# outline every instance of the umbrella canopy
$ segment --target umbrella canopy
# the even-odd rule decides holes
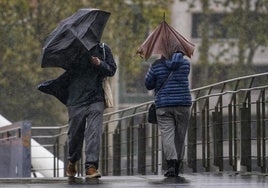
[[[139,48],[136,53],[139,54],[147,60],[152,54],[158,54],[163,55],[166,59],[170,59],[171,58],[173,53],[179,51],[183,53],[189,57],[193,54],[194,50],[194,46],[195,45],[190,42],[164,21],[147,37],[147,38]]]
[[[47,94],[53,95],[54,96],[64,104],[66,105],[67,100],[68,96],[68,87],[70,80],[70,76],[68,71],[65,71],[64,73],[57,78],[55,79],[46,81],[39,84],[37,88],[41,91]]]
[[[76,13],[69,17],[61,21],[57,27],[51,32],[43,46],[42,56],[41,67],[60,67],[66,69],[70,68],[71,64],[75,63],[80,54],[84,50],[90,50],[100,42],[104,28],[109,17],[111,13],[96,9],[79,9]]]

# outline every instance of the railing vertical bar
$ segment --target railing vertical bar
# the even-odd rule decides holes
[[[102,148],[101,153],[101,172],[104,173],[105,171],[105,133],[102,133],[102,142],[101,143],[102,147],[100,148]]]
[[[159,136],[158,131],[159,133],[158,128],[158,126],[156,126],[155,129],[155,138],[156,144],[155,142],[156,150],[156,158],[155,162],[156,160],[155,167],[155,173],[153,174],[157,175],[158,174],[158,170],[159,156],[159,148],[160,150],[159,143]]]
[[[262,160],[263,158],[262,167],[262,173],[266,173],[267,172],[266,163],[267,165],[266,161],[267,159],[266,150],[266,121],[267,121],[266,118],[266,109],[265,104],[267,104],[267,102],[265,98],[265,89],[263,89],[262,94],[262,104],[261,102],[262,106],[262,133],[261,137],[262,135]]]
[[[121,141],[120,130],[118,129],[116,129],[113,135],[113,175],[116,176],[120,176],[121,174]]]
[[[130,167],[131,171],[131,175],[134,175],[134,139],[135,141],[134,134],[134,117],[132,117],[131,120],[131,126],[130,124],[131,129],[130,134],[131,132],[131,141],[130,139],[131,143],[130,141],[131,145],[131,160],[130,165],[131,163],[131,169]]]
[[[127,139],[126,137],[127,143],[127,175],[131,175],[130,172],[131,172],[130,169],[130,157],[131,147],[130,149],[131,145],[131,142],[130,144],[131,138],[130,139],[131,132],[130,134],[131,128],[129,125],[127,128]]]
[[[59,138],[58,136],[56,140],[57,150],[57,177],[59,177],[59,152],[60,154],[59,149],[60,145],[59,144]]]
[[[229,149],[228,147],[229,153],[229,165],[233,167],[234,166],[233,155],[233,115],[232,106],[231,102],[228,106],[228,133]]]
[[[156,136],[155,131],[156,126],[155,124],[151,124],[151,140],[152,144],[151,151],[151,172],[155,173],[155,155],[156,141],[155,141],[156,139],[155,134]]]
[[[188,130],[187,141],[187,155],[188,159],[187,159],[189,168],[190,167],[191,169],[192,167],[192,171],[195,172],[197,171],[196,167],[197,158],[196,154],[197,146],[197,105],[195,101],[192,106],[190,118],[190,121]]]
[[[248,105],[248,130],[249,128],[248,135],[248,140],[250,148],[250,151],[248,159],[248,171],[252,171],[252,153],[251,155],[252,151],[251,146],[252,140],[251,136],[252,128],[251,124],[252,120],[251,115],[251,95],[252,93],[250,89],[247,93],[248,97],[248,103],[247,101]],[[252,77],[252,81],[250,87],[252,87],[254,79],[256,78],[254,77]]]
[[[67,158],[68,154],[67,147],[67,141],[65,141],[63,151],[64,149],[64,173],[63,171],[65,177],[66,175],[66,170],[67,168],[66,167],[68,163],[68,159]]]
[[[243,165],[247,167],[247,171],[251,171],[251,133],[250,116],[250,112],[246,104],[247,103],[243,103],[243,107],[241,109],[241,165]]]
[[[205,169],[206,167],[206,141],[205,143],[206,139],[206,134],[205,119],[205,111],[206,110],[202,109],[201,116],[202,120],[201,118],[202,126],[202,138],[201,136],[202,142],[202,164]]]
[[[224,169],[223,164],[224,159],[223,146],[223,109],[222,98],[222,94],[219,98],[220,105],[220,109],[218,119],[219,128],[219,132],[220,142],[219,140],[220,150],[219,148],[220,152],[219,154],[220,160],[219,168],[221,172],[222,170],[223,172],[223,167]]]
[[[109,126],[106,126],[105,129],[105,147],[106,145],[105,150],[106,150],[105,153],[106,160],[105,161],[105,175],[108,175],[109,171]]]
[[[138,130],[138,173],[144,175],[146,174],[146,129],[144,124],[140,124]]]
[[[257,164],[260,168],[262,166],[261,153],[262,152],[261,149],[262,148],[261,145],[261,111],[260,106],[261,108],[260,101],[259,99],[256,103],[256,115],[257,131]]]
[[[54,142],[53,147],[53,177],[56,177],[56,145]]]
[[[238,144],[237,146],[238,140],[238,132],[237,128],[238,130],[237,123],[237,106],[235,105],[237,105],[236,101],[237,103],[237,98],[236,93],[234,93],[233,98],[233,128],[234,134],[233,132],[234,138],[234,170],[237,171],[238,167]]]
[[[207,152],[206,167],[206,171],[210,171],[210,157],[211,159],[210,150],[210,123],[209,125],[210,119],[209,112],[210,108],[209,110],[210,106],[209,99],[207,100],[206,111],[206,138]]]

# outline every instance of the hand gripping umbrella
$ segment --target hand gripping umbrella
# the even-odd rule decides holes
[[[109,12],[104,11],[96,9],[79,9],[76,13],[60,22],[58,26],[51,32],[43,46],[42,56],[41,67],[60,67],[65,69],[69,69],[71,65],[77,61],[77,57],[79,57],[81,50],[85,49],[89,51],[91,49],[99,43],[105,26],[110,14]]]
[[[194,49],[194,45],[190,42],[164,21],[147,37],[147,38],[143,43],[138,49],[136,54],[139,54],[147,60],[152,54],[158,54],[163,55],[166,59],[170,59],[171,58],[173,53],[179,51],[183,53],[189,57],[193,54]]]

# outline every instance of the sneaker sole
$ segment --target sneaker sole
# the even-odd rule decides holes
[[[71,174],[66,172],[66,176],[69,177],[75,177],[76,176],[76,172],[75,174]]]
[[[102,176],[100,174],[96,173],[97,174],[87,175],[86,174],[86,178],[100,178]]]

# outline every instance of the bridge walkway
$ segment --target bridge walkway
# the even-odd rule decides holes
[[[262,174],[256,174],[250,173],[240,174],[231,172],[229,173],[198,173],[182,174],[177,178],[166,178],[162,176],[156,175],[148,175],[144,176],[140,175],[134,176],[104,176],[99,179],[92,179],[78,178],[70,179],[66,177],[58,178],[4,178],[0,179],[0,187],[11,188],[40,188],[55,187],[60,188],[67,187],[77,188],[75,187],[83,188],[87,187],[94,188],[107,188],[130,187],[134,187],[159,188],[157,187],[172,188],[176,187],[185,188],[233,188],[268,188],[268,175]]]

